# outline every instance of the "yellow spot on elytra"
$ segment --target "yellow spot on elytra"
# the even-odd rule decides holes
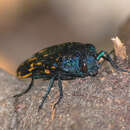
[[[55,66],[51,66],[51,69],[56,69],[56,67]]]
[[[34,67],[31,68],[27,70],[30,71],[34,70]]]
[[[49,54],[46,54],[42,56],[46,57],[49,56],[47,55]]]
[[[42,65],[42,62],[37,62],[36,65]]]
[[[27,60],[29,61],[29,62],[37,59],[37,57],[33,57]]]
[[[50,74],[50,70],[46,69],[45,68],[45,73],[48,74]]]
[[[60,58],[56,58],[56,61],[60,60],[58,59]]]
[[[33,62],[30,66],[31,67],[33,67],[34,66]]]
[[[18,78],[23,79],[28,77],[32,75],[32,73],[29,73],[23,76],[19,75],[18,74]]]

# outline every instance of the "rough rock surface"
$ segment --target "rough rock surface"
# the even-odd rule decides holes
[[[67,81],[63,81],[63,90],[64,96],[60,104],[56,106],[56,111],[52,110],[52,106],[58,97],[59,91],[58,93],[57,81],[55,84],[51,92],[42,109],[38,113],[38,107],[41,101],[42,96],[45,94],[49,82],[41,79],[35,80],[34,87],[26,94],[21,97],[13,99],[13,94],[17,94],[25,89],[29,85],[30,80],[24,80],[20,81],[16,78],[1,70],[0,71],[0,130],[51,130],[110,130],[130,130],[130,77],[127,73],[117,72],[111,72],[111,69],[102,68],[99,73],[96,77],[86,77],[86,78]]]
[[[14,77],[12,76],[0,69],[0,130],[3,130],[14,129],[16,125],[16,115],[17,115],[15,111],[14,105],[14,101],[15,101],[12,97],[12,96],[14,92],[14,88],[18,88],[19,84],[18,80]]]

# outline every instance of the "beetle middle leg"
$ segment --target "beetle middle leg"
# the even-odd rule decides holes
[[[32,77],[31,83],[30,83],[28,88],[26,90],[19,94],[13,96],[13,97],[17,97],[21,96],[29,91],[32,87],[34,82],[34,78]]]
[[[42,101],[39,107],[38,111],[41,109],[44,103],[50,92],[52,87],[53,87],[54,82],[55,78],[55,76],[51,78],[50,81],[47,92],[46,93],[44,97],[43,95]]]
[[[58,84],[60,95],[58,101],[54,104],[53,109],[55,108],[58,103],[59,105],[59,103],[63,96],[62,83],[60,76],[58,78]]]

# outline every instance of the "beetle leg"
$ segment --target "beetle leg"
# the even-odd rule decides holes
[[[115,64],[115,63],[109,55],[107,53],[107,55],[103,57],[105,59],[110,62],[110,63],[113,67],[114,68],[118,71],[130,73],[129,71],[121,68]]]
[[[28,88],[26,90],[19,94],[13,96],[13,97],[17,97],[21,96],[29,91],[32,87],[34,82],[34,78],[32,77],[31,83],[30,83]]]
[[[60,76],[58,78],[58,84],[60,95],[58,100],[54,105],[53,110],[58,103],[59,105],[59,103],[63,96],[62,83]]]
[[[105,51],[102,51],[98,54],[97,59],[98,60],[102,57],[109,62],[111,62],[109,63],[113,66],[112,67],[119,71],[124,72],[130,73],[128,70],[124,70],[124,69],[118,67],[112,59],[109,54]],[[102,65],[101,63],[100,67]],[[111,51],[111,53],[112,53],[112,52]]]
[[[51,78],[50,81],[47,92],[46,93],[44,97],[43,95],[42,101],[39,107],[38,111],[41,109],[44,103],[50,92],[52,87],[53,87],[54,82],[55,78],[55,76]]]

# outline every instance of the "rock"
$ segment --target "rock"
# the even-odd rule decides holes
[[[38,79],[34,81],[34,85],[32,89],[27,93],[20,97],[16,98],[12,96],[21,92],[28,87],[30,80],[24,80],[20,81],[15,77],[10,75],[2,70],[0,70],[0,129],[8,130],[12,129],[13,130],[60,130],[80,130],[78,129],[85,130],[111,130],[122,129],[126,130],[130,128],[130,77],[128,73],[124,73],[115,71],[115,74],[111,73],[105,73],[105,68],[99,71],[98,75],[95,77],[89,77],[77,79],[69,81],[63,81],[63,94],[64,96],[60,103],[57,105],[55,110],[52,109],[52,106],[57,99],[59,95],[59,90],[56,82],[48,98],[44,104],[42,109],[38,113],[38,108],[41,102],[42,97],[44,96],[48,87],[49,81],[43,81],[42,79]],[[105,75],[100,71],[104,71]]]
[[[18,87],[18,83],[17,79],[13,76],[12,76],[0,69],[0,129],[2,130],[15,129],[16,127],[16,115],[14,107],[14,98],[12,98],[12,97],[14,93],[14,88],[17,87]]]

